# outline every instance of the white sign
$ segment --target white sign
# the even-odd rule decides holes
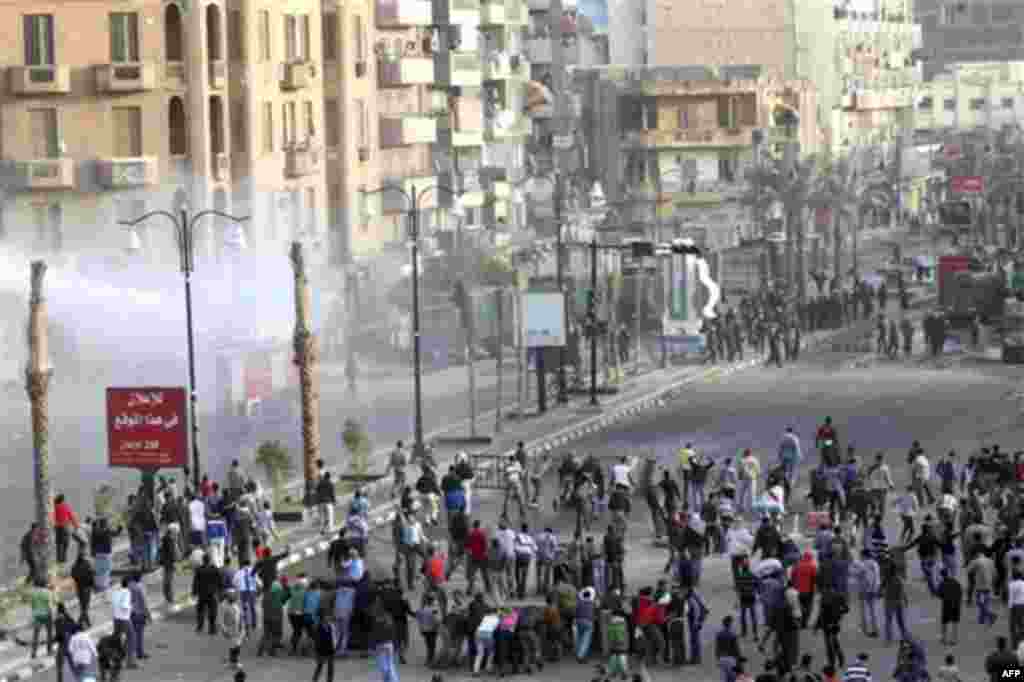
[[[566,345],[566,337],[564,324],[565,318],[565,296],[561,293],[544,293],[524,293],[524,327],[523,331],[527,347],[559,347]]]

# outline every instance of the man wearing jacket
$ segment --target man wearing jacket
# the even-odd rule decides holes
[[[802,615],[801,628],[807,629],[813,605],[818,567],[812,552],[807,550],[792,571],[792,578],[799,595],[799,602]]]
[[[787,427],[779,446],[779,460],[782,467],[789,491],[795,485],[796,481],[798,468],[803,458],[799,437],[795,433],[793,427]]]
[[[202,565],[195,571],[193,580],[192,595],[196,602],[197,625],[196,632],[202,632],[204,622],[208,622],[209,635],[213,636],[217,635],[218,611],[218,601],[224,587],[224,579],[222,571],[214,565],[209,554],[204,554]]]
[[[881,585],[880,567],[869,551],[863,550],[859,559],[852,563],[850,571],[850,580],[860,606],[861,626],[865,635],[876,639],[879,635],[877,607]]]
[[[558,538],[550,527],[546,527],[535,539],[537,549],[536,560],[537,584],[537,592],[539,596],[546,596],[552,585],[552,574],[554,563],[559,551],[559,543]]]

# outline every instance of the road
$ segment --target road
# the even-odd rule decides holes
[[[886,452],[899,482],[906,480],[905,453],[911,441],[918,438],[931,454],[954,448],[965,453],[983,441],[1010,445],[1022,433],[1015,405],[1004,398],[1024,376],[1020,368],[971,361],[951,362],[944,366],[923,365],[915,358],[853,368],[837,367],[831,350],[805,354],[801,361],[780,369],[764,368],[693,386],[689,395],[660,410],[639,417],[570,448],[605,456],[653,451],[668,458],[684,439],[715,456],[731,455],[741,447],[751,447],[764,458],[772,455],[784,427],[791,424],[809,442],[817,424],[825,415],[832,415],[844,443],[852,439],[860,453]],[[190,613],[153,627],[152,641],[160,643],[144,670],[132,675],[132,680],[225,680],[230,677],[220,664],[224,651],[223,642],[192,634]],[[664,550],[653,549],[645,515],[638,505],[631,520],[628,580],[633,586],[647,584],[657,579],[665,558]],[[924,641],[934,673],[945,650],[938,644],[937,604],[927,594],[912,561],[910,628]],[[954,651],[968,679],[976,679],[996,634],[1005,634],[1005,614],[993,630],[973,625],[973,609],[966,609],[960,646]],[[853,620],[847,620],[842,639],[849,658],[861,650],[871,653],[871,667],[878,679],[887,679],[895,663],[895,648],[860,636]],[[734,607],[726,562],[712,557],[705,568],[704,591],[716,621]],[[267,682],[309,675],[311,662],[288,659],[254,661],[249,653],[247,669],[253,682]],[[655,670],[655,679],[715,679],[717,673],[709,664],[700,669]],[[340,679],[379,679],[364,660],[339,662]],[[572,663],[544,671],[579,682],[590,679],[590,669]],[[414,662],[423,654],[417,641],[411,665],[401,668],[403,679],[428,680],[428,671]],[[822,640],[805,633],[801,649],[813,653],[819,664],[824,655]],[[535,523],[553,523],[564,535],[570,531],[570,520],[551,516],[548,505]],[[373,552],[372,563],[388,566],[391,552],[385,546]],[[498,499],[487,496],[481,516],[493,521]],[[312,573],[325,572],[322,556],[302,567]],[[761,658],[747,645],[744,652],[759,665]],[[386,530],[377,533],[379,543],[387,540]],[[177,653],[184,650],[192,654],[185,660]],[[706,641],[714,634],[710,628],[704,631]]]

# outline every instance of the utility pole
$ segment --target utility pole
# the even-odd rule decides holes
[[[504,290],[500,288],[495,292],[496,306],[497,348],[496,353],[497,383],[496,415],[495,426],[495,433],[499,435],[502,431],[503,389],[503,318]]]
[[[35,546],[37,563],[35,579],[48,580],[53,538],[51,517],[52,495],[49,468],[48,390],[52,372],[49,363],[47,323],[48,319],[43,287],[43,282],[47,268],[44,261],[34,261],[31,265],[28,338],[29,346],[29,362],[26,371],[26,390],[30,400],[33,443],[35,510],[38,536],[42,542],[42,547]]]

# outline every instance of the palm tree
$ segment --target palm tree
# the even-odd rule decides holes
[[[35,485],[36,519],[44,545],[37,548],[37,577],[44,579],[49,575],[49,564],[53,539],[51,516],[52,503],[49,468],[48,434],[48,389],[52,372],[48,360],[47,312],[43,289],[43,281],[47,268],[43,261],[36,261],[31,264],[30,314],[28,327],[29,361],[26,371],[26,389],[31,405]]]
[[[856,230],[857,206],[860,201],[857,190],[857,175],[851,162],[844,157],[824,169],[821,180],[812,198],[812,206],[831,208],[832,226],[833,272],[837,284],[842,281],[841,257],[842,235],[841,231],[843,219],[847,220],[852,230]]]
[[[320,447],[319,410],[319,395],[316,377],[316,368],[318,357],[316,339],[310,323],[311,294],[301,242],[295,241],[292,245],[290,255],[294,273],[296,319],[293,338],[294,362],[299,371],[301,419],[305,489],[304,505],[311,506],[314,502],[314,496]]]

